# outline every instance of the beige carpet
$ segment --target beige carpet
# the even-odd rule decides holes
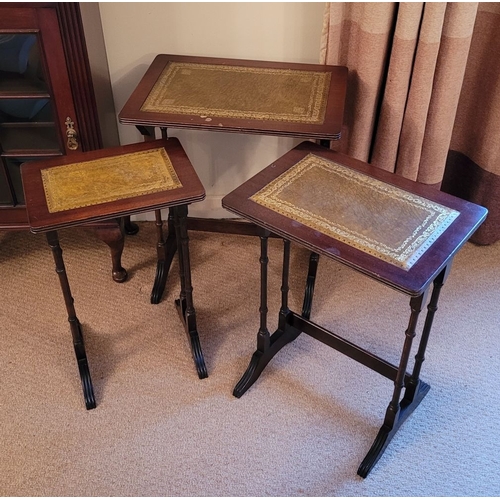
[[[253,352],[258,328],[259,238],[191,232],[194,296],[201,339],[210,378],[199,381],[173,302],[178,292],[177,266],[169,277],[167,294],[159,305],[150,305],[149,299],[155,268],[155,235],[153,223],[142,223],[139,235],[128,237],[123,262],[131,277],[124,285],[111,282],[108,249],[89,229],[65,229],[60,234],[77,313],[83,325],[98,407],[90,412],[85,410],[64,306],[52,258],[44,237],[18,232],[0,233],[1,312],[0,316],[0,494],[8,496],[500,496],[500,397],[498,372],[500,351],[500,244],[482,248],[468,243],[456,257],[453,271],[444,288],[422,373],[432,390],[401,429],[367,479],[358,478],[356,470],[378,431],[392,393],[392,383],[304,334],[282,350],[251,389],[239,400],[231,395]],[[317,285],[312,318],[397,364],[409,312],[408,298],[323,258]],[[294,246],[292,252],[291,307],[300,310],[308,253]],[[282,243],[276,239],[270,243],[270,282],[275,306],[270,307],[270,327],[276,327]]]

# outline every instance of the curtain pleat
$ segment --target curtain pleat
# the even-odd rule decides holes
[[[332,147],[349,155],[410,179],[437,187],[485,206],[491,213],[474,239],[478,243],[493,242],[500,238],[499,192],[493,186],[500,184],[500,4],[471,2],[410,2],[394,3],[377,2],[373,3],[331,3],[326,7],[320,59],[325,63],[345,65],[349,70],[345,117],[341,140]],[[475,187],[461,188],[460,181],[463,177],[467,170],[467,179],[476,183]]]
[[[471,43],[478,3],[453,3],[447,4],[439,52],[433,86],[430,106],[422,149],[422,155],[418,169],[417,181],[428,184],[437,184],[442,181],[449,149],[462,86]]]
[[[400,5],[391,53],[391,57],[385,89],[374,144],[373,153],[369,161],[385,170],[394,172],[398,156],[400,139],[408,101],[417,48],[417,43],[424,10],[424,3],[404,3]],[[414,91],[418,84],[416,78],[413,82]]]
[[[397,4],[387,2],[381,3],[330,3],[326,11],[328,32],[325,36],[321,58],[324,63],[347,66],[349,70],[346,101],[346,110],[341,142],[334,145],[338,150],[364,161],[368,161],[385,70]]]
[[[436,70],[436,65],[440,48],[440,42],[446,7],[445,3],[426,3],[423,8],[420,31],[416,40],[417,46],[408,96],[401,132],[397,161],[393,168],[395,172],[409,179],[416,180],[418,175],[427,122],[431,109],[431,103],[433,92],[433,86]]]

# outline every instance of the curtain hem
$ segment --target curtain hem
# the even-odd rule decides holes
[[[469,241],[481,245],[488,245],[500,240],[500,207],[497,201],[500,197],[500,176],[485,170],[461,152],[450,150],[447,159],[445,173],[442,184],[441,190],[450,194],[483,206],[487,208],[489,212],[487,218]]]

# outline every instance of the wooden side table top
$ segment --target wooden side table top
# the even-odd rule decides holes
[[[27,211],[32,232],[47,231],[88,222],[96,221],[200,201],[205,198],[205,191],[179,141],[174,138],[170,138],[82,153],[70,157],[61,157],[24,164],[21,168]]]
[[[392,287],[412,296],[420,295],[488,215],[485,208],[377,168],[310,142],[303,142],[222,199],[225,208],[284,238],[297,242],[313,251],[341,262]]]
[[[161,54],[156,57],[118,116],[121,123],[135,125],[199,129],[232,132],[314,138],[334,140],[339,139],[343,117],[347,78],[347,68],[339,66],[270,62]]]

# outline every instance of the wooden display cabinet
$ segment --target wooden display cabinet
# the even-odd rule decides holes
[[[0,230],[29,229],[20,174],[20,165],[24,162],[49,158],[102,148],[103,143],[83,25],[80,3],[2,3],[0,7]],[[123,282],[126,278],[126,273],[120,263],[123,246],[123,237],[119,221],[114,220],[94,226],[99,237],[110,246],[113,264],[113,279]]]

